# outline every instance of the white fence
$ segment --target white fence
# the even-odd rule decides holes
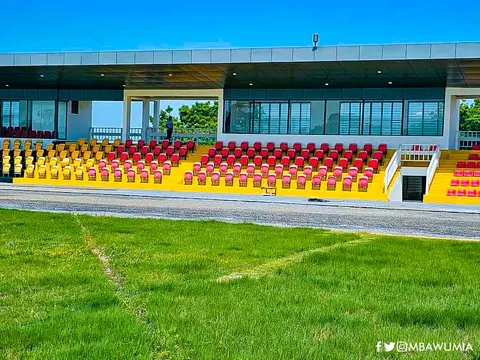
[[[440,161],[441,153],[440,149],[437,147],[432,157],[429,165],[427,169],[426,184],[426,194],[428,194],[430,186],[437,169],[439,166]]]
[[[459,147],[459,149],[463,150],[464,149],[471,149],[473,145],[478,144],[480,144],[480,131],[459,131],[457,132],[457,136]]]
[[[111,142],[117,139],[121,139],[122,135],[122,128],[114,127],[90,127],[90,139],[96,138],[101,140],[103,139],[107,139]],[[126,137],[137,142],[141,137],[141,128],[130,128],[129,136]]]
[[[401,163],[401,157],[400,155],[401,151],[400,147],[398,147],[391,159],[385,170],[384,185],[384,193],[387,193],[388,189],[389,186],[394,177],[397,170]]]
[[[401,161],[429,162],[431,161],[433,155],[438,149],[438,144],[402,144],[400,147],[401,157]]]

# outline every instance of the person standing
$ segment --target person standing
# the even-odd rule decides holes
[[[167,140],[171,141],[171,139],[173,132],[173,123],[172,116],[169,116],[166,122],[166,128],[167,136]]]

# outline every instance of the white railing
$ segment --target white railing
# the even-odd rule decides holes
[[[400,147],[401,157],[401,161],[429,162],[430,162],[433,155],[438,148],[438,145],[434,144],[401,144]]]
[[[107,139],[111,142],[117,139],[121,139],[122,135],[122,128],[114,127],[90,127],[90,139],[96,138],[100,140]],[[126,137],[135,141],[140,140],[141,136],[141,128],[130,128],[129,136]]]
[[[397,170],[401,163],[401,159],[400,152],[401,154],[400,145],[395,152],[386,168],[385,172],[384,183],[384,193],[387,193],[388,189],[389,186],[394,177]]]
[[[430,186],[437,169],[439,166],[440,159],[441,155],[441,150],[437,147],[432,157],[429,165],[427,169],[426,184],[426,193],[424,194],[428,194]]]
[[[464,149],[471,149],[473,145],[478,144],[480,144],[480,131],[457,131],[457,142],[459,145],[459,149],[463,150]]]

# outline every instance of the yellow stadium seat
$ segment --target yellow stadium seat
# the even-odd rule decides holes
[[[2,149],[9,149],[10,145],[10,140],[8,139],[4,139],[2,145]]]
[[[24,145],[24,149],[27,149],[27,144],[31,149],[32,141],[33,140],[28,139],[26,141],[25,139]]]
[[[33,163],[34,158],[32,156],[28,156],[27,158],[26,156],[26,160],[25,162],[26,166],[34,164]]]
[[[31,142],[29,143],[26,142],[24,145],[24,150],[30,150],[32,146]]]
[[[99,145],[95,145],[91,150],[92,153],[95,154],[100,150],[100,146]]]
[[[50,167],[57,166],[58,162],[58,158],[54,157],[52,157],[51,159],[50,157],[49,163]]]
[[[61,152],[60,150],[59,157],[59,158],[63,160],[63,159],[68,157],[68,151],[66,150],[62,150]]]
[[[88,169],[94,166],[95,162],[95,160],[91,158],[87,160],[86,159],[85,168],[87,168]]]
[[[33,178],[34,176],[34,170],[35,168],[33,164],[29,164],[26,169],[25,176],[27,178]]]
[[[13,155],[14,157],[21,156],[21,150],[22,149],[18,148],[16,150],[15,148]]]
[[[3,165],[4,164],[9,163],[11,158],[10,157],[9,155],[4,155],[2,158]]]
[[[36,154],[37,158],[45,156],[44,155],[44,150],[42,149],[38,150],[36,150]]]
[[[48,144],[46,147],[46,151],[49,152],[52,150],[53,150],[53,144]]]
[[[62,151],[66,150],[65,149],[65,144],[63,143],[59,144],[56,145],[56,150],[59,155]]]
[[[14,159],[14,163],[15,165],[20,164],[22,163],[23,159],[23,157],[21,156],[15,156]]]
[[[3,149],[2,152],[2,157],[8,156],[10,152],[10,150],[8,149]]]
[[[85,144],[80,147],[80,151],[82,154],[85,153],[88,149],[88,145]]]
[[[90,159],[91,155],[91,151],[85,151],[83,155],[83,159],[86,160]]]
[[[108,145],[109,145],[109,140],[107,139],[103,139],[101,143],[102,148],[103,148]]]
[[[54,165],[56,166],[52,166],[50,171],[51,179],[58,179],[58,166]]]
[[[71,151],[71,156],[70,156],[72,159],[73,160],[77,159],[79,156],[79,151],[75,150],[72,153]]]
[[[32,156],[33,150],[31,149],[26,149],[25,151],[25,155],[26,159],[27,157],[31,157]]]
[[[16,150],[16,149],[20,149],[21,145],[20,142],[15,142],[13,145],[13,149]]]
[[[68,150],[71,153],[75,152],[77,148],[77,144],[73,144],[73,143],[69,145]]]
[[[61,161],[60,166],[62,167],[66,167],[70,165],[70,158],[68,157],[64,157]]]
[[[37,167],[39,167],[45,165],[45,157],[42,156],[37,158],[37,164],[36,162]]]
[[[85,138],[81,138],[78,140],[78,144],[80,147],[84,145],[86,141],[86,140]]]
[[[107,145],[103,148],[103,152],[106,154],[110,153],[112,151],[112,147],[111,145]]]
[[[2,175],[5,177],[9,177],[10,175],[10,171],[11,167],[10,163],[3,163],[2,171]]]
[[[115,147],[118,147],[121,143],[121,139],[115,139],[113,143],[114,148]]]
[[[76,169],[77,169],[77,168],[82,166],[83,160],[82,158],[76,158],[73,162],[73,168]]]
[[[45,165],[41,165],[40,167],[39,165],[38,171],[38,175],[39,179],[45,179],[46,177],[46,167]]]
[[[23,164],[19,163],[20,164],[15,164],[14,171],[14,177],[15,175],[17,177],[22,176]]]
[[[75,170],[75,176],[76,180],[81,181],[79,180],[83,180],[84,176],[84,168],[80,166]]]
[[[97,162],[103,159],[104,153],[102,151],[98,151],[95,155],[95,159]]]
[[[95,138],[93,139],[91,139],[89,145],[90,145],[90,149],[91,148],[97,144],[97,139]]]
[[[43,148],[43,144],[41,143],[36,143],[35,146],[35,150],[37,151],[41,151],[39,150],[44,151],[42,150]]]
[[[56,155],[56,151],[54,150],[49,150],[47,154],[47,158],[50,159],[55,157]]]
[[[62,176],[63,174],[63,179],[66,180],[70,180],[71,178],[71,170],[70,166],[65,166],[63,169]]]

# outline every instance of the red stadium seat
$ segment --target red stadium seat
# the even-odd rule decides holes
[[[268,158],[269,152],[266,148],[262,148],[259,153],[259,154],[262,158],[262,159],[266,160]]]
[[[125,162],[129,157],[128,153],[126,152],[122,152],[124,153],[120,154],[120,162],[121,164],[125,163]]]
[[[287,156],[283,156],[281,160],[281,164],[285,167],[283,168],[288,168],[290,163],[290,158]]]
[[[343,143],[336,143],[334,146],[334,150],[335,150],[340,154],[344,153],[343,152]]]
[[[306,160],[308,160],[310,156],[311,153],[310,152],[308,149],[305,149],[301,151],[300,156],[301,156]]]
[[[316,171],[317,171],[319,163],[319,161],[317,157],[311,157],[309,160],[309,165],[312,166],[313,170]]]
[[[364,172],[364,176],[367,177],[369,182],[372,182],[373,180],[374,171],[373,168],[369,167],[367,167]]]
[[[346,176],[343,180],[342,189],[344,191],[351,191],[352,186],[353,182],[353,180],[350,176]]]
[[[130,156],[134,156],[132,155],[137,152],[137,147],[133,145],[129,147],[128,148],[128,152]]]
[[[173,146],[169,146],[168,148],[167,146],[166,153],[167,157],[170,158],[175,152],[175,150]]]
[[[106,167],[107,161],[103,159],[101,159],[98,164],[99,170],[100,170]]]
[[[298,167],[295,165],[290,165],[289,169],[289,173],[291,176],[291,178],[295,180],[297,178],[298,172]]]
[[[274,151],[275,147],[275,143],[273,142],[269,142],[266,144],[266,148],[270,154],[271,153]]]
[[[238,159],[239,158],[241,157],[243,153],[241,148],[235,148],[233,151],[233,156]]]
[[[246,167],[246,172],[249,177],[253,177],[253,175],[255,172],[255,165],[253,164],[248,164]]]
[[[369,181],[367,177],[363,176],[359,178],[358,183],[358,191],[361,192],[366,192],[368,189],[368,183]]]
[[[327,182],[327,190],[332,191],[334,191],[336,188],[336,184],[337,180],[335,176],[329,176]]]
[[[227,147],[230,152],[233,152],[235,150],[236,146],[236,142],[235,141],[232,141],[228,142],[228,143]]]
[[[333,159],[329,157],[324,160],[323,165],[326,166],[329,171],[331,171],[333,166]]]
[[[157,157],[158,159],[158,157],[162,151],[162,147],[160,146],[156,146],[153,150],[154,157]]]
[[[101,171],[101,180],[104,181],[108,181],[109,179],[109,172],[107,168],[102,168]]]
[[[248,164],[250,159],[249,156],[245,155],[242,155],[240,158],[240,164],[242,168],[248,167],[247,166]]]
[[[260,151],[262,147],[262,143],[258,141],[256,143],[255,141],[253,145],[253,149],[254,149],[256,153],[260,152]]]
[[[214,148],[210,148],[208,151],[208,155],[210,159],[213,159],[216,155],[216,149]]]
[[[379,151],[383,152],[382,153],[382,154],[386,154],[387,152],[387,144],[383,143],[381,143],[380,145],[379,143],[378,150]]]
[[[234,166],[232,165],[235,163],[236,159],[235,155],[229,155],[226,160],[228,167]],[[248,156],[247,159],[248,161]]]
[[[222,155],[215,155],[213,159],[213,162],[215,166],[219,166],[220,164],[223,160]]]
[[[188,151],[193,152],[195,147],[195,142],[192,140],[188,140],[186,144],[187,148]]]
[[[348,150],[353,151],[351,152],[355,155],[357,153],[358,149],[358,144],[356,143],[353,143],[349,144]]]
[[[170,143],[170,141],[168,140],[163,140],[161,144],[162,150],[164,151],[169,147]]]
[[[262,175],[257,173],[256,172],[253,176],[253,186],[256,187],[261,187],[262,179]]]
[[[198,185],[205,185],[206,183],[206,172],[204,171],[200,171],[198,175],[197,180]]]
[[[113,160],[111,164],[111,169],[113,173],[119,166],[119,161],[117,160]]]
[[[450,183],[450,186],[457,187],[459,186],[459,180],[457,179],[452,179]]]
[[[161,153],[158,158],[158,162],[163,165],[163,164],[167,159],[167,155],[165,153]],[[207,160],[208,162],[208,158],[207,156]]]
[[[322,143],[320,147],[320,148],[324,153],[328,153],[329,149],[329,144],[327,143]]]
[[[199,162],[195,162],[193,165],[193,175],[195,176],[199,175],[198,174],[201,170],[201,163]]]
[[[255,149],[253,148],[248,148],[246,153],[249,159],[253,159],[255,156]]]
[[[350,168],[348,172],[348,176],[349,175],[355,183],[357,180],[358,172],[358,168],[353,166],[351,167]]]
[[[277,177],[277,178],[281,178],[283,174],[283,169],[284,169],[282,164],[278,164],[276,165],[274,170]]]
[[[464,161],[458,161],[456,167],[459,168],[466,168],[466,162]]]
[[[182,159],[186,160],[187,156],[188,150],[186,146],[182,146],[179,150],[178,153],[181,159]]]
[[[283,154],[281,149],[274,149],[273,154],[277,160],[280,160],[281,159]]]
[[[269,174],[267,178],[267,185],[270,187],[275,187],[276,185],[276,175],[274,174]]]
[[[468,161],[466,165],[467,168],[471,169],[476,167],[476,163],[473,161]]]
[[[475,189],[471,189],[467,191],[467,197],[476,197],[477,195],[477,190]]]
[[[473,154],[469,154],[468,160],[479,160],[479,155],[475,153],[471,153]]]
[[[209,160],[209,156],[207,155],[202,155],[200,161],[203,166],[207,164]],[[160,156],[159,159],[160,161]]]
[[[281,142],[279,146],[279,147],[283,153],[286,153],[288,149],[288,143],[286,142]]]
[[[110,164],[114,159],[115,161],[116,156],[117,155],[113,152],[111,152],[107,154],[107,159]]]
[[[312,190],[320,190],[321,184],[321,177],[317,175],[314,175],[312,179]]]
[[[318,172],[319,177],[323,180],[325,180],[327,175],[328,170],[327,166],[323,165],[319,167]]]
[[[305,175],[298,175],[297,180],[297,189],[305,189],[306,182],[306,178]]]
[[[215,144],[214,149],[219,152],[223,147],[223,141],[217,141]]]
[[[249,146],[249,145],[248,141],[243,141],[242,143],[241,141],[240,147],[243,152],[246,152],[248,150]]]
[[[163,165],[163,174],[166,175],[170,175],[171,169],[171,162],[169,161],[165,161]]]
[[[229,157],[230,150],[227,148],[222,148],[220,151],[220,156],[224,159],[226,159],[228,155]]]
[[[301,152],[302,148],[302,144],[299,142],[295,142],[292,147],[296,152],[297,153],[299,154]]]
[[[211,180],[211,185],[214,186],[219,186],[220,178],[220,173],[216,171],[212,173]]]
[[[363,151],[367,152],[367,154],[371,154],[373,149],[373,147],[371,143],[366,143],[365,145],[364,143]]]
[[[471,181],[471,186],[474,187],[480,187],[480,180],[475,179]]]
[[[313,169],[312,167],[307,165],[308,166],[305,166],[303,170],[303,174],[304,174],[307,180],[311,180],[313,171]]]
[[[476,170],[475,169],[474,174],[473,176],[478,177],[480,177],[480,170]]]
[[[378,173],[378,167],[379,161],[376,159],[370,159],[368,165],[369,167],[373,169],[375,173]]]
[[[274,169],[276,164],[276,160],[275,156],[269,156],[267,160],[268,165],[269,165],[272,170]]]
[[[232,171],[233,171],[233,175],[236,177],[238,177],[240,173],[242,168],[241,164],[237,163],[236,162],[233,166]]]
[[[340,158],[338,162],[338,166],[342,167],[343,171],[347,172],[346,171],[348,166],[348,159],[344,158]]]
[[[366,162],[368,158],[368,152],[364,150],[358,153],[358,158],[362,159],[363,162]]]
[[[464,189],[459,189],[457,192],[457,196],[460,197],[465,197],[466,195],[466,190]]]
[[[460,182],[460,186],[465,187],[469,187],[470,185],[470,181],[468,180],[461,180]]]
[[[472,177],[474,173],[472,170],[464,170],[464,176],[467,177]]]
[[[215,168],[214,164],[210,162],[208,164],[207,162],[206,169],[206,175],[209,176],[212,174]]]
[[[269,173],[269,165],[267,164],[262,164],[260,168],[260,172],[261,172],[263,178],[267,178],[267,177]]]
[[[248,183],[248,175],[245,173],[240,173],[239,178],[239,186],[242,187],[247,187]]]
[[[316,150],[314,154],[314,157],[318,158],[319,160],[323,160],[324,155],[324,151],[320,149],[321,150]]]
[[[145,144],[145,141],[141,139],[140,139],[137,144],[138,149],[142,148]]]
[[[330,150],[329,157],[333,159],[333,161],[337,161],[339,156],[339,152],[336,150],[332,150],[331,152]]]
[[[282,176],[282,188],[287,189],[289,189],[291,185],[291,176],[290,174],[286,174]]]
[[[253,160],[254,166],[255,164],[256,169],[259,169],[261,166],[263,162],[263,160],[261,156],[255,156]]]
[[[157,141],[155,140],[150,140],[149,143],[149,147],[152,151],[157,145]]]
[[[170,158],[171,162],[171,163],[173,167],[178,167],[179,165],[179,154],[177,153],[174,154],[172,154],[171,159]]]
[[[353,158],[353,151],[351,150],[345,150],[343,156],[348,162],[351,162]]]
[[[193,179],[193,175],[191,171],[186,171],[184,177],[184,184],[187,185],[192,185]]]
[[[228,172],[225,176],[225,186],[233,186],[234,173],[230,172]]]
[[[462,169],[455,169],[453,175],[456,177],[462,177],[464,172],[463,171]]]
[[[158,162],[156,161],[152,161],[150,164],[150,174],[154,174],[154,173],[158,168]]]
[[[335,166],[333,170],[333,175],[336,179],[337,181],[341,181],[342,177],[343,170],[342,167],[338,166]]]
[[[456,189],[448,189],[447,192],[447,196],[456,196]]]
[[[117,182],[121,182],[122,180],[122,170],[120,168],[116,168],[114,171],[114,181]]]
[[[145,168],[145,162],[143,161],[139,161],[137,165],[137,173],[139,173],[139,175],[144,168]]]
[[[296,153],[295,149],[291,148],[293,149],[288,149],[287,154],[288,158],[289,156],[290,161],[294,161],[295,157],[296,157]]]
[[[138,162],[141,158],[141,154],[137,152],[133,154],[132,159],[134,164],[137,164]]]
[[[308,153],[313,154],[315,150],[315,143],[310,142],[310,143],[307,144],[306,149],[310,152]]]
[[[303,169],[305,161],[303,157],[300,156],[295,158],[295,165],[297,165],[298,169],[301,170]]]
[[[476,144],[472,146],[472,150],[480,150],[480,144]]]

